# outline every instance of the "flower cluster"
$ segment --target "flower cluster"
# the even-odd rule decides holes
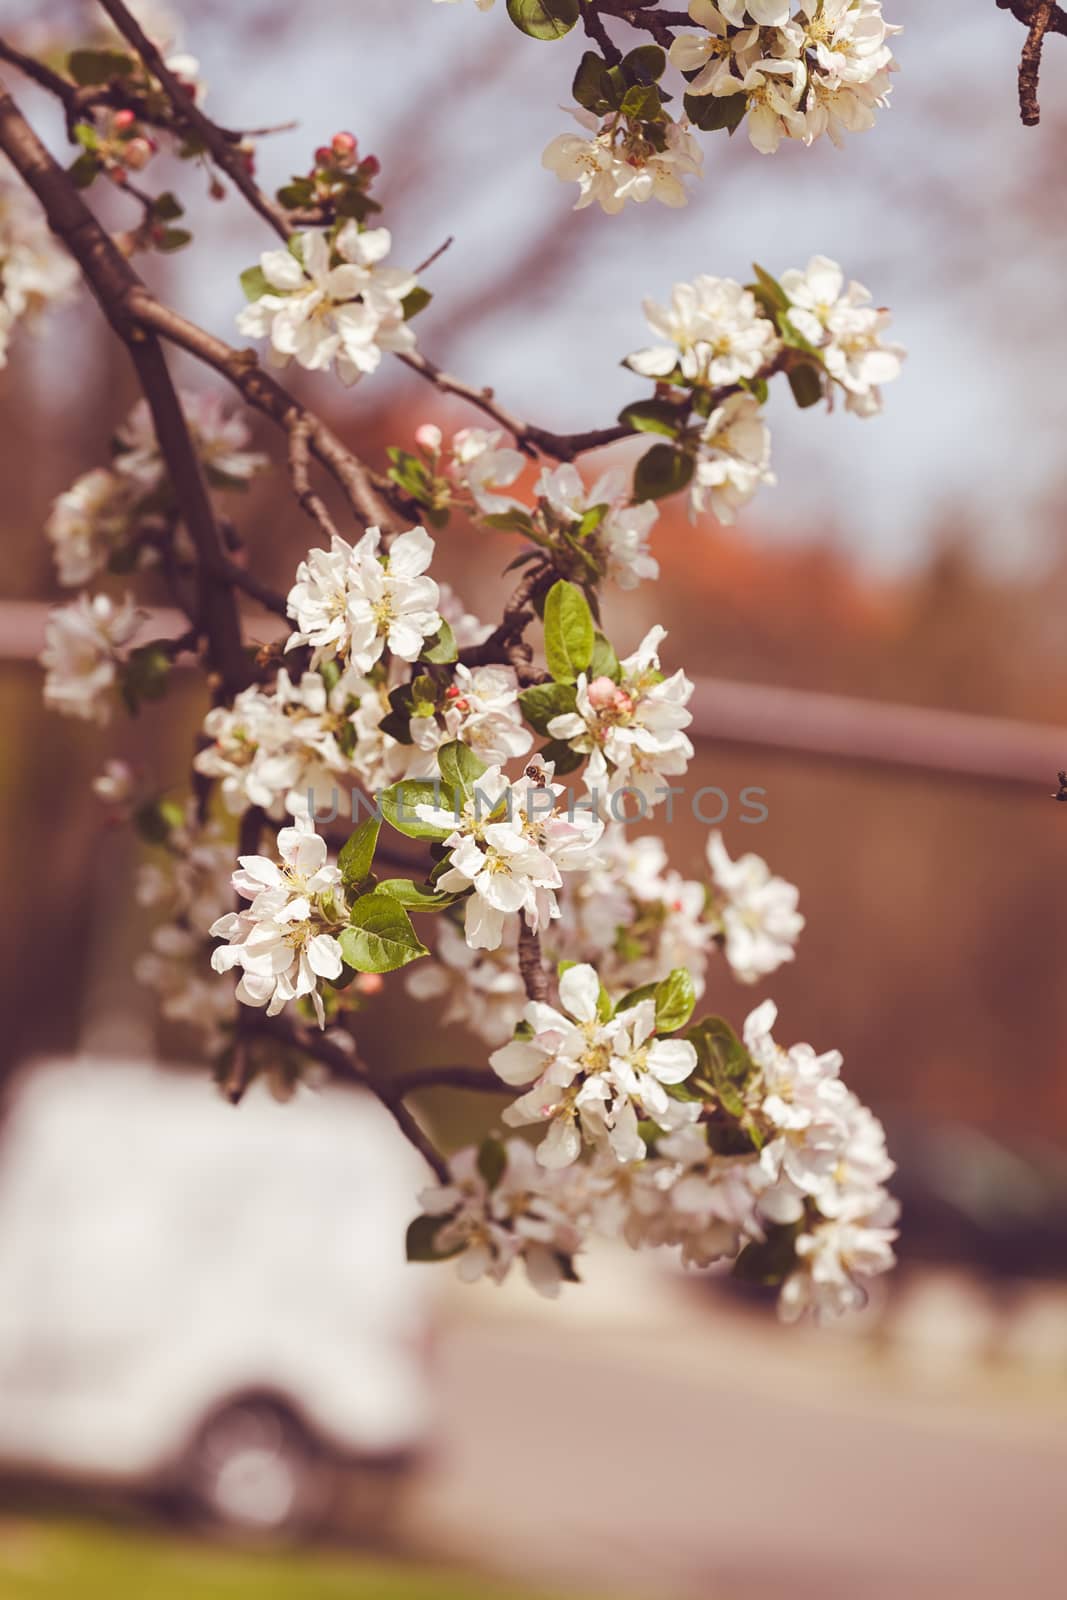
[[[161,858],[141,865],[135,892],[139,904],[157,911],[164,919],[152,931],[148,948],[134,962],[136,980],[157,992],[162,1017],[200,1032],[204,1049],[213,1053],[222,1044],[226,1025],[233,1023],[233,992],[211,974],[209,929],[232,903],[233,844],[216,824],[184,818],[166,830]],[[157,806],[151,817],[167,820]]]
[[[111,563],[134,565],[155,559],[159,541],[173,534],[178,550],[187,548],[184,532],[174,519],[173,496],[147,404],[139,401],[115,435],[112,466],[90,469],[56,499],[44,530],[51,543],[60,584],[78,587]],[[188,429],[209,483],[217,489],[240,489],[268,465],[266,456],[247,448],[251,434],[244,416],[230,411],[218,393],[183,391],[180,398]]]
[[[500,946],[508,917],[521,913],[528,928],[535,934],[560,915],[556,892],[562,885],[564,873],[581,869],[603,831],[603,823],[588,811],[559,804],[565,787],[553,781],[552,767],[532,764],[517,781],[509,779],[498,765],[486,768],[477,778],[471,793],[454,809],[424,801],[415,802],[414,815],[425,828],[438,830],[449,855],[447,869],[436,879],[439,890],[460,895],[472,890],[465,907],[465,939],[472,949],[494,950]]]
[[[439,591],[437,583],[425,574],[434,552],[434,542],[422,527],[418,527],[398,536],[383,550],[380,529],[370,527],[355,547],[335,535],[329,550],[313,550],[300,565],[288,599],[288,611],[296,625],[286,649],[307,645],[313,650],[313,663],[336,657],[365,673],[378,662],[386,648],[395,659],[412,662],[421,654],[426,641],[440,631]]]
[[[685,1038],[656,1037],[656,996],[610,1011],[592,966],[562,971],[559,1008],[530,1003],[524,1032],[490,1059],[506,1083],[535,1085],[502,1114],[505,1124],[548,1123],[535,1152],[508,1140],[505,1160],[495,1140],[452,1158],[452,1181],[422,1194],[423,1213],[408,1238],[411,1259],[438,1260],[457,1255],[459,1275],[469,1281],[487,1273],[499,1283],[532,1246],[550,1246],[557,1270],[527,1265],[530,1282],[542,1293],[556,1294],[562,1280],[575,1278],[574,1256],[593,1234],[622,1238],[633,1248],[674,1247],[689,1268],[731,1262],[739,1276],[780,1281],[779,1314],[788,1321],[810,1310],[821,1320],[863,1306],[867,1280],[892,1268],[896,1209],[884,1186],[893,1173],[880,1123],[839,1080],[840,1053],[817,1054],[806,1044],[783,1050],[771,1038],[776,1008],[768,1001],[748,1017],[742,1046],[722,1024],[699,1025]],[[734,1058],[733,1089],[708,1085],[708,1040],[729,1041]]]
[[[9,178],[6,170],[0,170],[0,369],[7,365],[7,351],[12,332],[19,322],[33,323],[48,306],[64,304],[74,297],[78,276],[75,263],[53,236],[37,204],[22,185]]]
[[[308,996],[321,1027],[326,1021],[319,980],[340,978],[343,965],[340,945],[335,935],[347,922],[347,907],[340,869],[327,863],[327,848],[308,817],[298,817],[293,825],[280,830],[277,840],[280,864],[262,856],[241,856],[232,881],[237,893],[250,902],[247,911],[225,913],[211,925],[211,936],[222,941],[210,958],[213,969],[220,973],[241,969],[236,995],[243,1004],[267,1008],[268,1016],[276,1015],[290,1002]]]
[[[685,773],[694,749],[684,729],[693,721],[686,707],[694,686],[681,669],[665,679],[660,671],[659,648],[667,630],[658,625],[651,629],[635,652],[619,662],[617,676],[579,674],[574,691],[575,709],[552,717],[547,724],[549,735],[587,759],[583,778],[600,811],[614,816],[613,797],[623,792],[639,796],[645,808],[655,805],[669,791],[665,779]]]
[[[128,595],[120,604],[102,593],[91,596],[83,594],[68,606],[53,608],[48,617],[45,645],[39,659],[45,671],[44,698],[46,706],[62,714],[104,725],[110,720],[113,701],[126,660],[126,649],[146,618]]]
[[[502,1114],[508,1126],[539,1125],[547,1129],[537,1148],[538,1163],[549,1168],[567,1167],[577,1160],[584,1145],[609,1149],[620,1163],[642,1159],[646,1148],[638,1129],[639,1115],[664,1128],[683,1124],[695,1110],[688,1103],[670,1099],[666,1087],[682,1083],[697,1068],[697,1051],[690,1041],[656,1037],[656,1004],[645,998],[604,1021],[599,978],[591,964],[569,966],[560,977],[560,1009],[532,1000],[523,1012],[528,1033],[492,1053],[490,1063],[504,1082],[512,1086],[533,1085]]]
[[[747,853],[735,861],[730,858],[719,832],[708,836],[707,854],[712,876],[712,890],[707,915],[736,979],[750,985],[778,970],[781,965],[794,959],[796,942],[804,926],[804,919],[797,910],[798,892],[794,885],[772,874],[765,861],[755,853]]]
[[[731,524],[761,485],[776,482],[770,468],[770,435],[762,414],[770,378],[785,372],[798,405],[806,406],[825,398],[829,406],[840,389],[848,410],[864,418],[882,409],[881,387],[900,375],[905,351],[884,339],[889,313],[874,306],[868,289],[853,281],[847,285],[840,266],[822,256],[812,258],[805,271],[789,270],[778,281],[756,267],[757,281],[746,287],[733,280],[704,276],[675,286],[667,307],[647,299],[643,308],[658,342],[626,357],[628,368],[657,382],[657,398],[624,409],[621,420],[639,428],[648,427],[675,440],[673,447],[658,443],[636,469],[633,495],[662,494],[688,483],[692,516],[711,510],[720,522]]]
[[[249,303],[236,319],[239,330],[244,336],[269,339],[271,362],[284,368],[292,359],[309,371],[333,370],[349,386],[379,367],[383,351],[409,352],[415,348],[414,335],[406,320],[405,300],[418,288],[415,273],[383,265],[392,243],[387,228],[363,229],[351,218],[331,237],[320,231],[294,235],[289,248],[262,253],[259,266],[243,274],[242,281]]]
[[[573,209],[583,209],[595,203],[607,214],[618,214],[628,202],[641,203],[654,199],[673,208],[684,206],[689,200],[683,179],[702,175],[703,153],[685,118],[677,121],[665,116],[651,124],[614,115],[603,118],[580,108],[571,113],[587,132],[588,138],[576,133],[559,134],[545,149],[541,163],[562,181],[578,183],[579,197]]]
[[[775,152],[784,137],[810,144],[826,133],[838,145],[846,133],[872,128],[878,109],[887,106],[895,63],[888,40],[900,29],[886,23],[878,0],[751,0],[690,0],[689,15],[703,32],[676,37],[669,52],[671,63],[690,77],[687,100],[691,106],[702,97],[727,103],[722,113],[694,107],[691,112],[698,125],[736,127],[744,119],[753,146],[764,155]]]

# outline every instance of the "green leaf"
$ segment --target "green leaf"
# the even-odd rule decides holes
[[[480,1145],[476,1159],[477,1169],[489,1189],[495,1189],[506,1171],[507,1165],[507,1153],[503,1142],[499,1139],[489,1136]]]
[[[612,80],[603,59],[596,52],[587,51],[582,57],[572,85],[572,93],[575,100],[586,109],[601,116],[617,106],[617,98]]]
[[[663,498],[684,489],[691,480],[693,473],[693,462],[690,456],[665,444],[656,444],[638,462],[634,473],[633,498],[635,502]]]
[[[89,188],[99,174],[101,168],[98,158],[86,149],[74,161],[67,170],[76,188],[81,189]]]
[[[178,802],[159,799],[145,803],[134,814],[134,825],[141,838],[153,845],[166,844],[174,830],[183,826],[185,819],[184,809]]]
[[[461,1242],[449,1250],[439,1251],[436,1247],[436,1236],[450,1218],[438,1216],[420,1215],[411,1222],[406,1232],[406,1257],[409,1262],[415,1263],[438,1262],[459,1255],[465,1247]]]
[[[788,1225],[774,1225],[767,1228],[765,1241],[753,1241],[742,1250],[734,1264],[731,1274],[740,1281],[756,1284],[769,1285],[780,1284],[794,1269],[797,1257],[796,1242],[803,1225],[802,1221]]]
[[[379,797],[379,805],[385,819],[398,831],[408,837],[444,840],[454,829],[454,824],[447,827],[439,827],[416,817],[414,813],[417,805],[424,804],[452,811],[456,810],[454,793],[444,781],[435,784],[433,780],[410,779],[402,781],[383,791]]]
[[[644,85],[638,84],[628,88],[622,102],[621,113],[632,121],[655,122],[663,117],[663,112],[659,91],[655,84]]]
[[[368,818],[354,830],[339,852],[337,862],[345,887],[352,888],[362,883],[370,875],[381,826],[381,819],[373,816]]]
[[[533,529],[529,515],[518,508],[501,513],[491,513],[477,517],[479,524],[499,531],[516,532],[529,535]]]
[[[417,315],[429,305],[433,297],[431,292],[420,285],[416,285],[400,302],[405,321],[409,321]]]
[[[257,265],[244,270],[240,275],[240,284],[247,300],[252,302],[273,291],[260,266]]]
[[[528,36],[537,39],[551,41],[564,37],[578,22],[580,13],[580,0],[507,0],[507,12],[515,26]]]
[[[656,1029],[658,1033],[672,1033],[685,1026],[691,1018],[696,1002],[696,997],[691,976],[687,969],[677,967],[655,987]]]
[[[426,641],[421,652],[420,659],[435,664],[446,664],[456,661],[458,654],[458,649],[452,626],[443,618],[441,627],[438,633]]]
[[[167,689],[172,663],[171,655],[157,644],[148,644],[131,652],[124,667],[121,682],[121,692],[130,715],[137,715],[143,701],[161,699]]]
[[[438,765],[443,779],[453,793],[462,795],[466,800],[473,796],[478,780],[487,770],[486,764],[481,761],[468,745],[460,741],[453,741],[442,746],[437,753]]]
[[[652,399],[627,405],[619,414],[618,422],[636,432],[645,432],[661,434],[671,437],[676,437],[682,422],[682,416],[677,406],[663,400]]]
[[[308,177],[294,177],[291,182],[277,190],[276,197],[281,205],[287,209],[301,209],[311,204],[314,198],[314,185]]]
[[[723,1109],[733,1116],[742,1117],[745,1107],[742,1091],[757,1069],[754,1062],[728,1022],[720,1017],[703,1018],[686,1036],[697,1048],[699,1059],[698,1072],[709,1080]]]
[[[819,371],[812,365],[806,363],[789,369],[787,375],[792,394],[799,408],[806,409],[818,403],[824,396],[823,384]]]
[[[598,631],[595,635],[593,653],[589,668],[589,678],[607,677],[617,682],[621,679],[622,669],[614,647],[604,634]]]
[[[173,192],[167,191],[155,197],[152,204],[152,209],[154,217],[162,221],[171,221],[175,220],[184,214],[184,208]]]
[[[595,636],[594,622],[587,599],[580,589],[564,580],[558,580],[549,591],[544,606],[544,635],[546,658],[549,670],[558,682],[573,683],[579,674],[587,669],[592,658]]]
[[[538,733],[548,735],[548,721],[559,715],[576,711],[576,693],[573,684],[554,682],[534,685],[519,694],[519,703],[526,720]]]
[[[684,107],[691,123],[702,131],[715,131],[726,129],[732,134],[745,116],[748,102],[746,94],[742,93],[724,97],[688,94],[684,95]]]
[[[416,935],[406,910],[393,896],[373,892],[358,900],[352,910],[350,924],[338,936],[343,958],[346,964],[361,972],[384,973],[396,970],[428,953]]]
[[[764,295],[774,306],[778,310],[783,311],[788,309],[790,302],[788,296],[777,279],[770,274],[757,263],[753,263],[753,269],[757,282],[758,287],[762,290]]]
[[[166,228],[160,235],[153,237],[153,244],[154,248],[164,253],[171,253],[182,248],[192,241],[193,235],[188,229]]]
[[[91,124],[80,122],[74,126],[73,133],[74,140],[86,151],[95,151],[99,149],[101,141],[97,130]]]
[[[69,54],[67,60],[67,71],[77,84],[84,87],[106,84],[116,78],[128,77],[134,72],[135,60],[131,55],[118,50],[96,49],[76,49]]]
[[[654,999],[656,995],[658,986],[654,983],[648,983],[625,994],[616,1004],[616,1014],[632,1008],[646,999]]]
[[[667,58],[663,49],[653,43],[634,48],[626,55],[620,64],[621,71],[630,84],[649,85],[657,83],[666,70]]]
[[[421,912],[431,912],[443,910],[456,903],[461,896],[423,888],[408,879],[386,879],[377,884],[374,893],[379,894],[387,894],[410,911]]]

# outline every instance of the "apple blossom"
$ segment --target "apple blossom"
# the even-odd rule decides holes
[[[789,318],[799,334],[817,348],[828,373],[846,392],[846,408],[865,418],[881,410],[881,386],[899,377],[905,352],[900,345],[883,343],[882,335],[890,319],[887,311],[873,307],[869,289],[853,280],[846,287],[842,268],[825,256],[812,257],[805,271],[792,270],[782,274],[781,285],[789,299]]]
[[[794,958],[796,942],[804,926],[804,919],[797,911],[798,892],[794,885],[772,875],[765,861],[751,852],[731,861],[720,833],[711,833],[706,848],[713,886],[713,901],[708,918],[723,940],[726,957],[735,976],[743,983],[755,983]]]
[[[46,706],[63,714],[105,725],[110,719],[114,692],[118,686],[120,669],[126,659],[123,652],[146,618],[128,595],[120,605],[103,593],[92,596],[84,594],[67,606],[49,611],[45,645],[39,659],[46,672],[44,698]]]
[[[335,654],[365,673],[386,651],[404,661],[415,661],[427,640],[440,630],[439,588],[425,573],[434,553],[434,542],[422,527],[416,527],[398,536],[383,551],[380,530],[370,527],[354,548],[335,534],[329,551],[313,549],[300,564],[288,600],[289,615],[298,624],[285,647],[313,646],[313,665]]]
[[[626,365],[642,376],[668,379],[677,369],[688,383],[719,387],[754,377],[776,355],[780,343],[774,326],[762,312],[752,292],[732,279],[700,275],[691,283],[676,283],[669,306],[664,307],[651,300],[644,301],[644,311],[651,328],[664,342],[628,355]]]
[[[212,936],[223,941],[210,958],[214,971],[222,973],[240,967],[242,975],[235,994],[243,1004],[267,1008],[268,1017],[278,1014],[290,1001],[309,996],[320,1027],[326,1026],[319,980],[339,978],[343,967],[340,945],[334,935],[346,922],[346,906],[339,868],[327,864],[327,847],[307,816],[298,816],[292,826],[281,829],[277,839],[280,864],[261,856],[239,856],[239,870],[233,874],[233,888],[251,903],[246,911],[226,913],[210,926]]]
[[[555,892],[561,886],[563,872],[580,870],[603,830],[603,823],[588,811],[571,806],[569,815],[562,813],[558,803],[564,786],[552,782],[552,768],[532,766],[519,780],[511,781],[498,766],[490,766],[478,779],[472,795],[464,800],[459,813],[419,801],[414,813],[424,823],[449,831],[443,841],[448,852],[448,868],[436,880],[440,891],[461,894],[473,890],[465,905],[465,936],[472,949],[496,950],[502,944],[507,916],[520,913],[534,934],[560,914]]]
[[[418,284],[415,274],[381,265],[391,246],[391,235],[383,228],[362,231],[354,220],[347,221],[332,240],[319,231],[296,235],[290,249],[263,252],[258,269],[261,276],[249,291],[256,294],[237,318],[239,331],[252,338],[269,338],[271,361],[284,367],[291,360],[314,372],[334,367],[342,381],[350,386],[379,367],[383,350],[405,352],[415,349],[414,335],[405,320],[403,301]]]

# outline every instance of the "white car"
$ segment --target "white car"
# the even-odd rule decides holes
[[[265,1530],[303,1526],[324,1514],[344,1467],[355,1463],[393,1468],[416,1460],[429,1432],[425,1279],[404,1261],[403,1234],[426,1174],[378,1101],[348,1088],[302,1089],[285,1105],[255,1084],[238,1109],[225,1103],[203,1073],[83,1059],[39,1064],[15,1081],[0,1128],[0,1460],[5,1466],[126,1485],[179,1488],[224,1523]]]

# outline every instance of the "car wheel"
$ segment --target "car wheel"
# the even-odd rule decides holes
[[[300,1422],[281,1405],[264,1399],[236,1402],[215,1413],[202,1427],[185,1460],[182,1475],[185,1489],[197,1507],[217,1526],[247,1536],[292,1536],[313,1530],[329,1518],[337,1483],[337,1468]]]

